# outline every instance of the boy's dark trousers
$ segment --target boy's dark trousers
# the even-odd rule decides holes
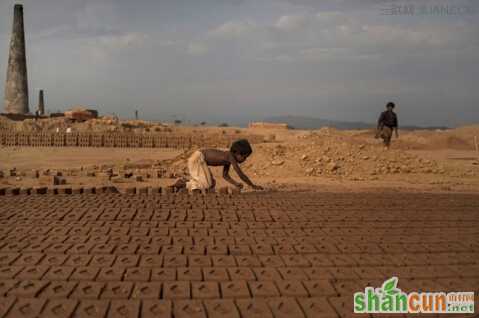
[[[388,147],[390,145],[393,133],[393,128],[384,125],[381,129],[379,135],[383,140],[384,145]]]

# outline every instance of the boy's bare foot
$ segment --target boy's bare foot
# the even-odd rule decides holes
[[[181,189],[186,188],[186,180],[182,178],[179,179],[171,186],[178,190]]]

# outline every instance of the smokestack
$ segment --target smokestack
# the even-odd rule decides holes
[[[38,113],[39,115],[43,115],[45,114],[44,97],[44,91],[42,90],[39,91],[38,108]]]
[[[25,43],[25,39],[23,17],[23,6],[17,3],[14,7],[14,13],[13,26],[10,44],[6,83],[5,88],[5,109],[6,113],[25,114],[29,112],[28,91],[28,84]]]

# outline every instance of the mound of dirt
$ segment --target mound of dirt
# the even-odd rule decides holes
[[[415,173],[446,173],[445,169],[434,161],[422,159],[399,150],[393,150],[385,151],[381,145],[356,144],[349,138],[338,136],[324,136],[316,135],[301,140],[294,144],[263,144],[256,147],[255,152],[250,161],[245,164],[245,170],[260,176],[272,176],[276,177],[283,176],[340,176],[354,179],[384,174]]]
[[[356,139],[344,134],[339,134],[335,131],[330,129],[323,129],[318,131],[298,134],[293,141],[278,143],[263,143],[255,145],[253,155],[241,166],[246,173],[253,176],[266,177],[291,177],[314,176],[339,177],[349,179],[375,179],[377,175],[422,173],[431,174],[448,174],[447,168],[433,160],[422,158],[399,149],[385,150],[378,140],[372,138],[366,143],[358,143]],[[178,174],[186,172],[186,161],[190,153],[186,152],[181,156],[177,157],[171,163],[170,167]]]

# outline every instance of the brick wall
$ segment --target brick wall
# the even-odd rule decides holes
[[[217,138],[206,138],[205,136],[197,135],[190,136],[167,134],[149,134],[107,133],[103,134],[99,133],[18,133],[6,131],[0,131],[0,145],[7,146],[58,147],[100,147],[145,148],[170,148],[183,149],[195,147],[229,147],[234,140],[241,138],[247,138],[253,144],[263,142],[263,137],[256,135],[241,136],[239,135],[230,135]]]

